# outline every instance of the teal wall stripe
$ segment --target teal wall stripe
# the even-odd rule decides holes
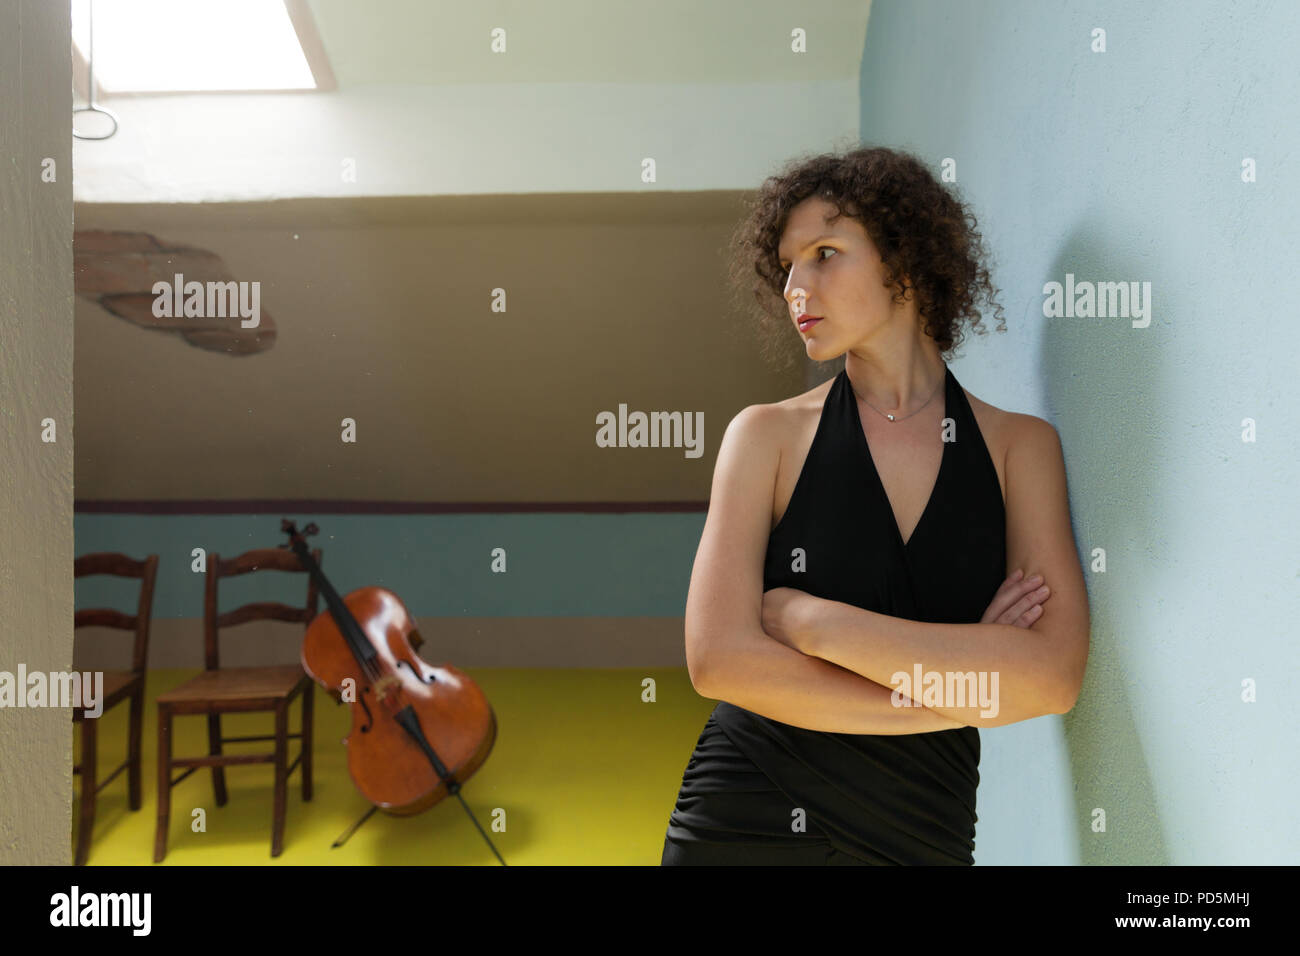
[[[414,616],[522,617],[545,616],[682,616],[691,570],[705,519],[704,513],[343,515],[135,515],[78,513],[74,516],[75,554],[116,550],[138,559],[152,552],[161,556],[153,613],[155,617],[201,618],[204,575],[191,571],[193,548],[228,557],[256,548],[276,546],[288,540],[280,530],[280,517],[291,517],[300,529],[313,520],[321,529],[308,543],[323,550],[322,568],[341,594],[362,586],[383,586],[397,594]],[[303,602],[306,583],[278,573],[262,573],[223,580],[218,604],[221,613],[251,601]],[[94,577],[76,581],[76,608],[113,607],[132,612],[139,584],[128,580]],[[492,572],[492,549],[506,550],[506,573]]]

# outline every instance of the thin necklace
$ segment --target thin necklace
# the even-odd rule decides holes
[[[864,399],[857,395],[856,391],[852,385],[851,379],[849,379],[849,385],[855,396],[865,404],[885,417],[891,422],[904,420],[918,413],[930,404],[943,386],[946,382],[947,369],[945,364],[944,373],[940,380],[939,385],[925,403],[913,412],[901,417],[882,412]],[[848,378],[846,370],[846,379]]]

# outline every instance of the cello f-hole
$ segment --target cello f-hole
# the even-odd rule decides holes
[[[435,674],[429,674],[427,678],[414,668],[406,660],[400,659],[396,661],[396,666],[404,665],[423,683],[428,684],[436,682],[437,679]]]
[[[365,725],[359,728],[360,732],[367,733],[373,725],[374,720],[368,705],[365,700],[365,694],[370,691],[370,687],[366,687],[357,701],[364,711],[367,721]]]

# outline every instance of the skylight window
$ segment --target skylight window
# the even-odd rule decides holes
[[[298,90],[319,88],[288,7],[294,5],[300,27],[307,6],[292,0],[118,0],[72,0],[73,41],[82,58],[90,58],[90,17],[93,9],[94,78],[104,93],[134,93],[199,91]],[[314,25],[308,24],[306,34],[315,38]]]

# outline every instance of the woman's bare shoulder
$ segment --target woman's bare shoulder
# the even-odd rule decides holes
[[[784,454],[789,452],[792,446],[800,444],[799,438],[806,436],[809,426],[815,427],[823,409],[827,394],[834,380],[834,376],[806,391],[788,398],[769,403],[753,405],[746,409],[764,431],[767,438],[776,444]]]
[[[1014,419],[1018,417],[1017,413],[1002,409],[982,400],[963,387],[963,391],[980,428],[987,441],[991,433],[1003,432],[1010,428],[1014,427]]]
[[[1030,430],[1051,425],[1035,416],[999,408],[976,397],[962,387],[990,455],[995,464],[1003,491],[1005,502],[1007,483],[1007,464],[1009,451],[1023,441]]]
[[[1006,447],[1015,442],[1018,433],[1047,423],[1042,419],[1026,413],[1021,413],[999,408],[978,398],[963,388],[981,430],[988,441],[990,433]]]

